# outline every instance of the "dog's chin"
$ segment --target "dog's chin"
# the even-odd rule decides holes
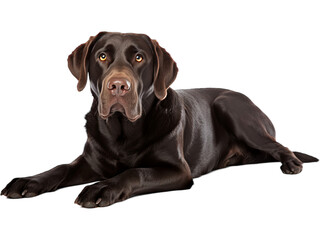
[[[111,117],[114,116],[122,116],[126,118],[131,122],[134,122],[138,120],[141,116],[141,114],[137,114],[133,116],[129,116],[129,114],[127,114],[125,108],[119,103],[117,103],[111,106],[109,112],[108,110],[108,114],[101,113],[99,114],[102,119],[106,120]]]

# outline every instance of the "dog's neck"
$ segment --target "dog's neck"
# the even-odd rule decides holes
[[[143,116],[139,119],[134,122],[130,122],[127,118],[120,113],[115,113],[115,114],[109,117],[108,119],[104,120],[99,117],[99,129],[100,133],[110,140],[112,141],[116,141],[121,143],[135,141],[142,137],[143,128],[143,124],[145,116]],[[141,134],[136,134],[139,133]]]

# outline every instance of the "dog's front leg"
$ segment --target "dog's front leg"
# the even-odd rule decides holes
[[[90,208],[107,206],[134,196],[143,194],[150,193],[174,190],[187,189],[191,187],[193,183],[189,169],[184,170],[180,169],[171,168],[136,168],[130,169],[114,177],[86,187],[83,190],[79,195],[75,202],[81,206]]]
[[[36,196],[43,193],[48,192],[54,191],[60,188],[75,185],[101,180],[98,175],[94,172],[92,170],[82,155],[76,159],[76,160],[69,164],[60,165],[50,170],[31,177],[17,178],[14,179],[2,190],[1,195],[5,195],[9,198],[16,198],[31,197]]]

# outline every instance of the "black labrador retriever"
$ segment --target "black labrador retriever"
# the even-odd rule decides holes
[[[68,65],[71,72],[78,80],[77,88],[80,92],[86,86],[88,73],[90,78],[90,84],[93,100],[91,110],[86,116],[86,128],[88,137],[82,154],[72,163],[58,166],[46,172],[34,176],[14,179],[0,193],[10,198],[31,197],[65,187],[97,181],[99,182],[84,188],[75,201],[79,205],[90,208],[107,206],[137,195],[149,193],[190,188],[193,183],[192,179],[217,169],[235,165],[269,162],[282,162],[281,170],[287,174],[296,174],[302,172],[302,162],[317,162],[317,159],[302,153],[290,151],[275,140],[275,130],[269,118],[245,96],[239,93],[224,89],[195,89],[174,91],[170,87],[176,77],[178,69],[170,54],[155,41],[142,34],[127,34],[102,32],[76,48],[68,58]]]

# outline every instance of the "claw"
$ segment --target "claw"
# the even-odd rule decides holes
[[[99,205],[101,203],[102,199],[103,198],[98,198],[96,202],[96,205]]]
[[[81,207],[89,208],[93,208],[97,207],[95,203],[93,202],[86,202],[80,206],[83,206]]]

